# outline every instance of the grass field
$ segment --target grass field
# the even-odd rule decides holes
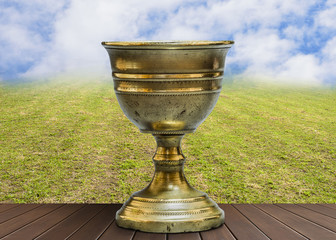
[[[101,203],[125,201],[131,193],[144,187],[150,182],[153,172],[152,157],[156,143],[150,134],[141,134],[138,130],[123,114],[114,95],[112,81],[76,81],[76,78],[49,82],[23,83],[13,85],[0,84],[0,202],[15,202],[19,203],[38,202],[92,202]],[[336,90],[319,88],[303,88],[238,82],[225,85],[214,111],[195,133],[186,135],[184,139],[182,148],[187,158],[185,173],[190,183],[198,189],[207,192],[216,202],[227,203],[260,203],[265,202],[312,203],[317,202],[336,203]]]

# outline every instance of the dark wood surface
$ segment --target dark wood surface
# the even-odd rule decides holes
[[[40,240],[45,239],[69,239],[73,240],[77,239],[86,240],[94,239],[105,240],[110,239],[125,240],[221,240],[246,239],[250,240],[275,239],[301,239],[336,240],[336,204],[220,204],[226,215],[225,224],[218,228],[203,232],[171,234],[160,234],[148,233],[120,228],[116,224],[114,220],[115,212],[122,206],[118,204],[0,204],[0,239],[36,239]]]

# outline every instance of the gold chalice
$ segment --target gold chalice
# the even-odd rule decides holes
[[[183,170],[185,159],[180,146],[181,140],[186,133],[192,133],[206,118],[210,114],[216,103],[221,90],[226,55],[229,49],[233,45],[234,41],[188,41],[150,42],[103,42],[102,44],[109,54],[115,91],[119,103],[126,116],[144,133],[151,133],[157,141],[157,148],[153,160],[155,167],[154,177],[149,185],[141,191],[135,192],[116,214],[116,222],[118,226],[148,232],[172,233],[201,231],[217,227],[224,223],[224,213],[213,200],[204,193],[197,190],[190,186],[185,177]]]

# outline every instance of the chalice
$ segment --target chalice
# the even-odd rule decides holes
[[[116,214],[116,222],[118,226],[148,232],[171,233],[201,231],[217,227],[224,223],[224,211],[204,193],[193,188],[187,181],[183,171],[185,159],[181,149],[181,140],[186,133],[192,133],[206,118],[210,114],[218,99],[222,86],[226,54],[234,41],[146,41],[144,42],[102,42],[109,55],[114,83],[114,90],[120,106],[126,116],[144,133],[151,133],[156,140],[157,146],[153,159],[155,170],[151,183],[141,191],[133,193]]]

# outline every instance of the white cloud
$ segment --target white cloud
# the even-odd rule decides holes
[[[150,22],[148,15],[152,10],[161,8],[166,11],[174,7],[174,4],[181,4],[182,1],[161,1],[159,6],[156,1],[149,1],[139,2],[134,0],[124,1],[105,1],[73,0],[70,6],[65,12],[60,15],[54,25],[55,29],[53,36],[53,40],[50,44],[46,54],[37,65],[28,72],[25,76],[34,76],[44,74],[53,74],[56,72],[83,72],[83,74],[88,74],[92,72],[99,72],[105,75],[109,75],[107,54],[104,49],[100,46],[100,42],[111,40],[136,40],[142,37],[140,32],[149,28],[154,24]]]
[[[320,12],[319,13],[316,18],[316,21],[319,26],[324,27],[330,28],[334,30],[336,30],[336,24],[335,26],[336,18],[336,1],[328,1],[327,4],[328,7]]]
[[[47,1],[35,0],[22,2],[13,0],[7,3],[5,2],[0,2],[0,53],[1,51],[0,60],[0,74],[6,75],[15,68],[21,68],[28,64],[33,62],[45,53],[45,37],[40,34],[40,30],[47,28],[54,15],[64,7],[64,2],[60,1]]]
[[[322,61],[321,66],[322,70],[321,77],[331,83],[336,83],[336,36],[335,36],[327,42],[325,46],[322,50]]]
[[[100,41],[117,40],[176,40],[199,39],[224,40],[230,38],[236,42],[228,57],[227,67],[240,66],[243,75],[258,76],[262,75],[274,79],[284,78],[313,83],[322,82],[321,75],[325,79],[330,79],[334,71],[327,68],[336,63],[333,51],[336,42],[328,35],[328,31],[335,31],[336,3],[330,0],[325,3],[318,3],[314,0],[228,0],[224,1],[214,0],[205,1],[179,0],[144,1],[130,0],[101,0],[97,1],[83,0],[57,1],[34,0],[25,2],[13,1],[21,8],[5,7],[0,18],[0,31],[7,34],[0,34],[0,50],[9,49],[0,59],[0,64],[31,63],[32,67],[22,76],[42,76],[73,72],[110,77],[110,72],[107,53],[100,45]],[[322,34],[324,39],[320,40]]]
[[[325,61],[334,62],[335,64],[336,58],[336,36],[335,36],[326,43],[324,48],[322,49],[323,59]]]
[[[283,34],[285,35],[286,39],[290,39],[298,42],[302,42],[305,35],[307,31],[309,31],[310,30],[305,27],[301,27],[290,25],[283,30]]]
[[[320,66],[319,61],[316,57],[310,54],[305,55],[299,54],[290,58],[282,64],[281,69],[277,72],[275,76],[277,79],[291,83],[300,83],[314,85],[320,85],[322,80],[321,75],[321,70]]]
[[[295,42],[285,39],[280,39],[278,35],[276,30],[263,29],[258,31],[253,31],[245,33],[240,33],[234,36],[237,42],[235,48],[235,53],[232,60],[237,64],[242,63],[249,65],[244,73],[251,74],[268,74],[276,69],[278,65],[285,61],[290,54],[290,52],[295,46]]]
[[[177,32],[179,37],[189,37],[188,33],[192,33],[191,36],[194,36],[194,31],[198,32],[200,36],[205,36],[213,38],[221,36],[222,38],[230,34],[243,32],[247,29],[252,28],[277,28],[285,18],[290,17],[298,16],[302,17],[315,2],[311,0],[290,1],[290,0],[285,1],[275,0],[271,1],[261,0],[237,1],[231,0],[229,1],[209,1],[204,5],[199,5],[191,7],[187,6],[181,8],[176,12],[170,14],[167,21],[161,27],[155,37],[161,37],[168,38],[175,37]],[[187,32],[180,31],[181,28]]]
[[[241,62],[248,65],[241,75],[243,77],[261,78],[289,83],[316,85],[321,84],[322,80],[321,75],[321,69],[318,58],[311,54],[292,53],[298,48],[296,40],[282,39],[277,35],[277,30],[268,30],[264,29],[259,31],[236,35],[237,42],[234,56],[230,59],[237,64]]]

